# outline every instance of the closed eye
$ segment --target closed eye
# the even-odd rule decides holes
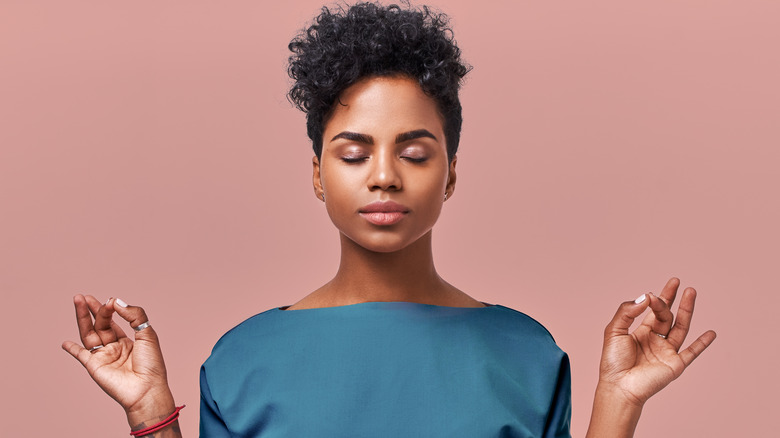
[[[367,157],[343,157],[340,159],[344,162],[349,163],[359,163],[367,160],[369,158]]]

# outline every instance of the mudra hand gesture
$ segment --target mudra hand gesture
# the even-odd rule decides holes
[[[135,429],[156,422],[172,413],[176,408],[168,385],[166,371],[156,332],[148,323],[148,319],[142,307],[129,306],[120,300],[111,298],[104,305],[92,296],[76,295],[74,299],[78,329],[83,346],[67,340],[61,346],[82,364],[92,378],[104,391],[124,408],[131,428]],[[126,320],[134,330],[135,341],[129,339],[123,330],[111,320],[114,313]]]
[[[609,411],[613,421],[619,414],[634,427],[644,404],[647,400],[674,380],[714,341],[716,334],[712,329],[702,334],[687,348],[680,350],[688,334],[695,304],[696,292],[693,288],[686,288],[682,295],[676,318],[671,309],[681,280],[672,277],[667,283],[659,296],[650,293],[642,295],[636,300],[622,303],[612,320],[605,329],[599,381],[594,402],[594,413],[591,423],[591,429],[595,419]],[[630,326],[649,307],[651,311],[633,332],[629,332]],[[610,435],[602,429],[600,436],[621,436],[620,434]]]

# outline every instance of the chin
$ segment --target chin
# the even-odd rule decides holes
[[[346,236],[357,245],[368,251],[379,253],[391,253],[403,250],[408,247],[419,239],[404,239],[399,236],[383,235],[377,236],[360,236],[360,238],[354,238],[351,236]]]
[[[369,251],[379,253],[391,253],[400,251],[404,249],[409,246],[410,242],[391,242],[387,241],[383,242],[354,242],[363,248]]]

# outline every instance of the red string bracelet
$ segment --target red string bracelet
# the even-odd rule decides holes
[[[176,407],[174,412],[169,416],[165,419],[158,423],[149,427],[135,431],[131,431],[130,434],[135,437],[138,437],[150,434],[160,430],[168,426],[174,422],[178,419],[180,410],[181,410],[187,405],[183,405],[179,407]]]

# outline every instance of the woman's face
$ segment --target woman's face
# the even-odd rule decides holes
[[[430,231],[439,216],[446,193],[450,197],[454,188],[456,159],[448,161],[442,121],[434,100],[427,96],[415,81],[404,77],[375,77],[362,80],[343,91],[324,130],[321,159],[314,158],[313,184],[318,198],[324,196],[327,211],[331,219],[340,232],[359,245],[371,251],[390,252],[402,249]]]

